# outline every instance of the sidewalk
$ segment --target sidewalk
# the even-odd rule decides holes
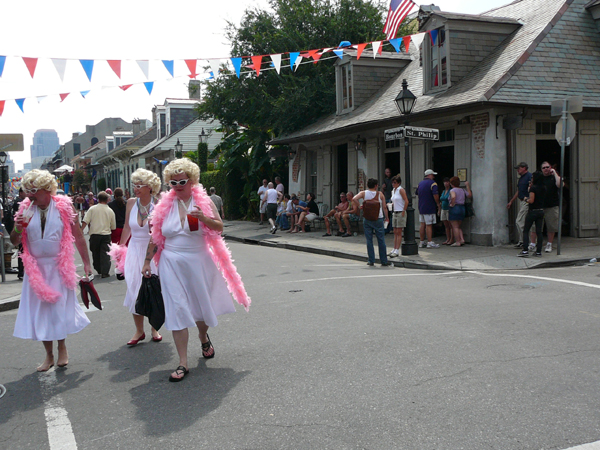
[[[561,243],[561,255],[557,256],[555,247],[552,253],[543,253],[541,258],[520,258],[516,256],[519,250],[510,245],[499,247],[486,247],[467,245],[459,248],[443,246],[437,249],[428,249],[420,248],[418,255],[406,257],[389,258],[395,266],[413,269],[444,270],[502,270],[540,268],[567,266],[589,263],[592,258],[600,259],[600,238],[579,239],[564,237]],[[359,261],[367,261],[365,238],[363,234],[346,238],[338,237],[323,237],[324,227],[308,233],[288,233],[279,231],[274,235],[269,233],[270,225],[259,225],[255,222],[226,221],[224,232],[226,240],[306,252]],[[6,283],[0,283],[0,311],[18,308],[22,284],[15,274],[6,274]],[[385,236],[389,254],[392,248],[393,235],[389,234]],[[81,264],[78,253],[75,252],[76,264]],[[434,240],[440,244],[445,238],[439,237]],[[376,256],[378,252],[374,238]],[[13,258],[13,268],[17,261]]]

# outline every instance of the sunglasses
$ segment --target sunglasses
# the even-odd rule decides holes
[[[548,169],[551,167],[549,166],[543,166],[542,169]]]
[[[136,189],[140,189],[147,186],[148,185],[133,185],[133,188]]]
[[[24,189],[24,192],[27,194],[36,194],[38,192],[39,188],[32,188],[30,189]]]
[[[177,181],[175,180],[170,180],[169,182],[171,186],[176,186],[178,185],[183,186],[187,184],[189,180],[190,179],[185,179]]]

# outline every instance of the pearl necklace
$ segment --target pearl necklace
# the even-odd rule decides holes
[[[138,212],[142,220],[147,220],[145,219],[149,216],[153,209],[154,205],[151,199],[148,205],[144,206],[141,205],[141,202],[139,198],[137,200]]]

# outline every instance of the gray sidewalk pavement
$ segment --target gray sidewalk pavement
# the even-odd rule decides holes
[[[543,253],[541,258],[534,257],[524,258],[517,257],[518,250],[511,245],[496,247],[486,247],[471,245],[460,247],[441,246],[437,249],[428,249],[420,248],[418,255],[406,257],[401,256],[389,260],[396,266],[414,269],[441,270],[502,270],[558,267],[589,263],[592,258],[600,259],[600,238],[579,239],[564,237],[561,244],[561,256],[556,255],[556,248],[550,253]],[[367,261],[365,238],[364,233],[346,238],[332,236],[323,238],[324,226],[311,232],[290,234],[279,230],[274,235],[269,233],[270,225],[259,225],[255,222],[235,221],[226,221],[224,232],[226,240],[320,254],[345,259]],[[0,284],[0,311],[17,308],[19,302],[22,283],[15,274],[6,274],[6,282]],[[392,248],[393,235],[389,234],[385,236],[389,254]],[[77,265],[81,264],[79,256],[75,251]],[[439,243],[443,242],[443,237],[433,239]],[[16,267],[16,258],[13,257],[12,266]],[[375,238],[374,239],[376,257],[378,254]]]

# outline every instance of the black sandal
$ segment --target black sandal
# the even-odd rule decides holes
[[[182,376],[179,378],[173,377],[171,374],[169,377],[169,381],[172,382],[178,382],[184,379],[185,377],[189,372],[190,371],[183,366],[178,366],[175,371],[175,373],[181,372],[183,376]]]
[[[201,343],[202,349],[202,353],[204,358],[207,359],[213,358],[215,355],[215,350],[207,333],[207,337],[208,341],[205,343]],[[212,354],[210,354],[210,351],[212,347]]]

